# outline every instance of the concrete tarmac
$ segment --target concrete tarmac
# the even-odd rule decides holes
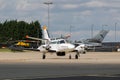
[[[5,53],[0,52],[0,80],[17,80],[15,79],[22,80],[35,80],[33,79],[37,80],[42,79],[47,80],[52,79],[56,79],[60,80],[60,77],[65,78],[70,77],[71,80],[73,79],[71,77],[79,77],[87,76],[88,77],[101,77],[110,78],[114,80],[116,79],[120,79],[120,53],[118,52],[89,52],[85,54],[81,54],[80,58],[78,60],[74,59],[74,54],[72,54],[72,58],[70,61],[68,58],[69,54],[64,57],[59,57],[54,54],[53,55],[49,54],[47,54],[47,57],[44,61],[42,58],[42,54],[38,52],[30,51],[26,51],[28,52],[14,52],[16,53],[10,52],[3,52]],[[79,80],[79,78],[77,79]],[[89,80],[88,78],[87,80]]]

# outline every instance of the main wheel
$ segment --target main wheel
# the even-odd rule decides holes
[[[76,53],[75,58],[76,59],[78,59],[78,55]]]
[[[44,53],[42,59],[45,59],[46,57],[46,55]]]
[[[69,59],[71,59],[71,55],[69,55]]]

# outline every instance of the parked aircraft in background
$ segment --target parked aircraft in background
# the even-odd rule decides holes
[[[81,41],[77,43],[75,43],[79,45],[83,44],[87,46],[87,49],[94,49],[92,48],[102,46],[102,42],[105,37],[109,31],[107,30],[101,30],[97,35],[90,39],[86,39]]]
[[[72,52],[76,52],[75,56],[75,60],[76,58],[77,60],[80,55],[80,53],[85,53],[86,52],[85,47],[85,45],[74,46],[76,45],[69,43],[68,43],[66,39],[62,38],[52,39],[50,38],[47,31],[47,27],[45,26],[43,26],[43,39],[36,38],[27,36],[25,37],[28,38],[37,40],[41,40],[45,43],[41,45],[38,47],[38,50],[43,53],[43,57],[41,58],[45,59],[46,57],[46,53],[56,53],[58,57],[59,56],[65,56],[67,52],[68,53],[71,54],[69,55],[69,59],[71,59],[71,55]]]

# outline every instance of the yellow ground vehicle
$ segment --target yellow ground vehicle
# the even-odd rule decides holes
[[[39,45],[41,44],[37,44],[37,41],[23,40],[18,40],[20,41],[15,41],[10,47],[9,45],[9,49],[11,49],[13,51],[17,51],[30,50],[35,50],[36,51],[38,47],[38,45]]]
[[[19,42],[14,45],[18,45],[17,46],[29,47],[31,45],[28,43],[24,43],[26,42],[19,41]]]

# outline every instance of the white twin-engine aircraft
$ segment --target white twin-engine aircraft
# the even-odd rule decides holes
[[[47,27],[45,26],[43,26],[43,39],[36,38],[27,36],[26,38],[34,39],[39,40],[45,41],[44,42],[44,44],[40,45],[38,48],[39,51],[43,53],[42,59],[45,59],[46,57],[46,53],[56,53],[58,57],[59,56],[65,56],[67,52],[68,54],[69,52],[69,59],[71,59],[71,56],[72,52],[76,52],[75,56],[75,60],[76,58],[77,60],[80,55],[80,53],[86,53],[85,47],[84,43],[83,45],[75,46],[74,44],[68,43],[66,39],[64,38],[54,39],[50,39],[49,35],[48,37]]]

